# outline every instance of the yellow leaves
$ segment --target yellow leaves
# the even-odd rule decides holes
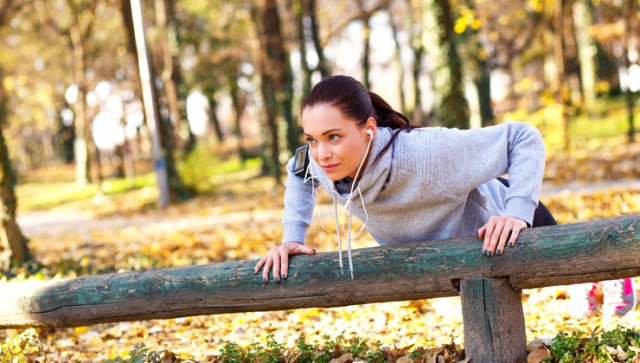
[[[617,139],[616,142],[608,143],[596,140],[590,140],[584,141],[572,140],[573,147],[570,153],[558,152],[552,152],[547,161],[545,172],[545,179],[550,180],[557,184],[581,183],[585,184],[611,180],[620,180],[634,178],[640,178],[640,145],[627,145],[622,139]],[[548,136],[545,141],[549,144],[559,144],[556,140]],[[562,139],[560,132],[557,137]]]
[[[464,8],[460,12],[460,17],[455,21],[454,26],[454,31],[459,34],[464,33],[468,26],[473,30],[477,30],[482,26],[482,21],[476,17],[475,11]]]
[[[527,3],[529,7],[533,9],[537,12],[539,13],[543,11],[544,7],[542,1],[540,0],[528,0]]]
[[[90,261],[89,257],[85,256],[80,261],[80,266],[84,267],[89,266],[90,262]]]
[[[31,361],[34,357],[31,355],[42,353],[40,348],[41,344],[37,331],[33,328],[29,328],[11,338],[7,337],[4,343],[0,345],[0,361],[5,362],[14,362],[18,361],[22,362],[27,361]]]
[[[464,20],[464,18],[460,18],[456,20],[454,26],[454,31],[459,34],[463,33],[466,29],[466,23]]]
[[[611,87],[608,81],[604,80],[599,80],[601,81],[596,82],[594,86],[596,92],[599,93],[604,94],[609,92]]]
[[[530,89],[532,85],[533,81],[531,77],[524,77],[522,80],[514,84],[514,90],[519,93]],[[515,118],[518,119],[524,119],[522,118]]]
[[[15,86],[15,81],[13,77],[9,76],[8,76],[3,79],[3,85],[6,90],[6,91],[10,93],[14,91],[16,84]]]
[[[555,196],[542,198],[542,202],[552,211],[558,222],[562,224],[578,222],[604,218],[609,218],[617,216],[640,213],[640,190],[630,191],[610,190],[606,190],[590,194],[575,194],[563,193]]]
[[[78,327],[74,328],[73,334],[75,334],[77,335],[85,333],[89,331],[88,327]]]

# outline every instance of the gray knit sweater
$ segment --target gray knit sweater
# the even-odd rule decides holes
[[[476,235],[479,228],[486,224],[491,216],[507,215],[521,219],[531,225],[539,197],[545,161],[544,143],[537,129],[530,125],[518,122],[505,122],[499,125],[478,129],[462,130],[434,127],[415,129],[410,132],[401,132],[377,164],[372,167],[373,162],[395,131],[388,128],[379,128],[371,146],[371,154],[359,184],[368,216],[367,230],[380,245],[387,245]],[[305,243],[306,231],[311,222],[315,203],[312,193],[312,183],[292,175],[292,159],[288,164],[289,175],[286,181],[285,204],[283,219],[283,243],[292,241]],[[310,173],[318,178],[313,183],[314,188],[320,185],[342,206],[347,201],[348,193],[340,194],[333,181],[327,178],[318,164],[311,159]],[[359,193],[353,192],[352,213],[364,222],[365,218]],[[505,188],[496,178],[508,172],[510,188]]]

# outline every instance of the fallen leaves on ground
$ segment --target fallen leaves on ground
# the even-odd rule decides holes
[[[557,152],[549,157],[546,164],[544,178],[556,184],[577,183],[591,183],[603,181],[636,178],[640,178],[640,143],[628,144],[620,137],[616,142],[604,144],[595,140],[587,143],[578,148],[574,148],[569,152]]]

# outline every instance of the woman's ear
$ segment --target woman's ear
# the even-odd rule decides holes
[[[377,131],[377,124],[376,120],[372,117],[369,117],[366,122],[365,125],[366,132],[371,138],[372,140],[375,136]]]

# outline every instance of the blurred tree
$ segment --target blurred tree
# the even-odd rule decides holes
[[[423,68],[423,60],[425,53],[425,48],[422,42],[423,30],[422,20],[423,15],[422,6],[418,0],[410,0],[410,14],[409,18],[411,23],[410,32],[410,44],[412,45],[413,53],[413,75],[412,73],[414,96],[414,100],[411,113],[415,122],[421,125],[425,124],[422,101],[422,91],[420,85],[420,79]]]
[[[628,143],[635,143],[634,113],[634,99],[631,83],[632,81],[630,72],[631,68],[631,61],[630,48],[634,47],[634,39],[632,39],[633,35],[638,33],[635,25],[638,19],[637,12],[636,1],[632,0],[624,0],[623,6],[623,12],[624,30],[622,34],[623,50],[623,63],[628,75],[627,88],[626,86],[625,94],[628,124],[628,130],[627,134],[628,138]],[[635,53],[637,59],[637,49],[634,49]]]
[[[381,0],[378,2],[373,4],[369,1],[361,0],[357,0],[359,10],[358,19],[362,22],[363,28],[363,49],[364,47],[362,62],[362,77],[365,88],[369,90],[371,89],[371,84],[369,76],[370,74],[370,49],[371,51],[370,42],[371,29],[370,26],[370,19],[375,13],[388,7],[390,0]]]
[[[91,135],[91,126],[86,97],[89,89],[89,85],[86,77],[87,61],[86,49],[95,28],[96,16],[96,9],[100,1],[80,2],[73,0],[67,0],[56,2],[56,7],[64,10],[64,19],[58,11],[53,11],[50,7],[52,3],[41,0],[35,0],[34,5],[39,17],[44,25],[62,37],[69,37],[72,54],[72,62],[74,81],[78,91],[74,106],[74,117],[76,141],[75,155],[76,159],[76,180],[79,185],[84,185],[87,181],[87,172],[90,164],[92,182],[97,186],[98,194],[102,194],[102,175],[98,151]],[[51,14],[58,14],[55,18]]]
[[[216,138],[218,142],[222,142],[224,139],[224,135],[221,129],[220,121],[217,115],[218,105],[216,98],[215,92],[216,88],[209,84],[205,88],[203,92],[204,96],[207,97],[208,103],[209,108],[208,113],[210,123],[213,130]]]
[[[463,129],[469,129],[469,114],[467,101],[465,97],[463,87],[462,62],[457,50],[458,41],[455,36],[453,26],[452,11],[449,0],[425,0],[423,24],[424,29],[422,42],[430,62],[430,71],[435,95],[434,110],[434,116],[437,123],[442,126]]]
[[[254,85],[251,80],[254,73],[253,58],[259,58],[254,55],[258,42],[252,33],[253,22],[248,2],[218,1],[208,2],[185,2],[181,4],[186,13],[184,40],[193,50],[190,60],[194,60],[195,64],[188,74],[188,84],[200,89],[209,102],[209,115],[212,127],[219,141],[223,141],[222,125],[224,121],[217,118],[218,99],[223,100],[227,95],[231,101],[232,110],[230,130],[238,149],[239,155],[244,162],[250,155],[245,142],[241,122]]]
[[[548,51],[545,46],[552,37],[541,32],[549,27],[540,26],[551,22],[552,14],[548,15],[548,22],[545,18],[548,9],[553,7],[553,0],[510,1],[506,0],[485,1],[469,0],[458,0],[459,18],[455,21],[454,29],[464,35],[465,41],[461,43],[467,71],[475,84],[478,95],[480,117],[483,125],[491,124],[496,110],[501,114],[507,111],[514,111],[518,109],[533,111],[541,107],[541,95],[547,93],[543,78],[544,70],[552,68],[553,59],[547,62],[546,57],[553,54],[550,46]],[[492,90],[491,79],[492,74],[497,87]],[[492,93],[500,95],[495,102],[491,99]],[[530,85],[524,88],[519,85]]]
[[[282,116],[286,126],[286,144],[289,155],[293,155],[296,149],[302,144],[301,140],[302,132],[301,126],[298,121],[299,112],[294,115],[294,100],[295,96],[294,83],[294,67],[300,63],[298,61],[296,65],[293,64],[294,60],[290,55],[292,49],[297,47],[298,43],[297,26],[296,27],[297,19],[293,4],[293,0],[285,0],[284,5],[285,9],[282,12],[281,18],[283,21],[282,33],[283,37],[283,43],[286,54],[286,61],[288,65],[285,70],[286,74],[283,77],[283,98],[281,108]]]
[[[280,143],[278,139],[278,112],[280,108],[277,102],[282,102],[284,107],[290,106],[290,100],[292,96],[286,89],[290,72],[288,58],[281,31],[280,18],[278,12],[276,0],[264,0],[259,4],[252,4],[252,17],[258,26],[260,43],[260,56],[259,67],[261,78],[261,91],[263,102],[267,141],[266,139],[265,161],[270,175],[276,178],[277,183],[281,183],[282,173],[279,159],[280,153]]]
[[[137,70],[138,58],[137,49],[135,41],[135,35],[130,0],[120,0],[118,9],[121,14],[126,36],[126,45],[127,53],[131,59],[130,60],[135,65],[131,68]],[[134,136],[133,140],[127,140],[120,150],[123,160],[128,160],[123,171],[129,179],[134,178],[136,173],[135,166],[136,157],[138,153],[133,151],[137,148],[136,139]],[[140,79],[139,71],[130,72],[133,76],[134,81],[130,84],[135,100],[142,100],[141,80]],[[137,132],[135,136],[140,136]]]
[[[169,188],[169,202],[174,202],[188,199],[192,197],[192,192],[184,184],[178,172],[176,165],[174,152],[175,148],[175,141],[174,130],[168,117],[162,117],[162,113],[160,112],[158,99],[159,92],[155,89],[156,85],[154,84],[153,92],[156,102],[154,102],[155,112],[160,119],[159,126],[156,130],[159,134],[162,151],[166,168],[168,186]],[[139,56],[137,48],[135,44],[135,35],[130,0],[121,0],[120,6],[129,42],[127,43],[130,48],[132,47],[131,52],[138,64]],[[151,75],[150,79],[155,79],[153,64],[150,68]],[[147,123],[155,121],[147,119]],[[141,79],[138,72],[137,80]]]
[[[461,54],[466,64],[467,71],[473,81],[477,92],[480,121],[482,126],[488,126],[494,123],[494,116],[491,97],[490,77],[491,69],[487,61],[487,52],[484,46],[480,40],[480,32],[483,22],[478,15],[476,0],[464,0],[457,6],[459,17],[456,21],[454,27],[455,32],[461,35]]]
[[[553,10],[553,53],[555,61],[556,71],[556,83],[552,85],[552,89],[555,93],[557,103],[560,107],[559,115],[561,126],[563,124],[564,144],[566,150],[569,146],[569,121],[566,110],[566,104],[568,89],[565,80],[565,75],[564,38],[563,34],[564,30],[563,24],[563,20],[565,16],[565,0],[555,0]]]
[[[318,59],[316,70],[319,71],[322,79],[329,77],[331,74],[329,63],[324,54],[324,46],[321,38],[317,13],[317,5],[316,0],[303,0],[303,9],[304,13],[309,20],[311,36]],[[343,27],[337,28],[341,30],[345,25]]]
[[[390,25],[392,32],[396,50],[396,61],[399,78],[398,90],[402,107],[402,112],[412,120],[412,123],[424,125],[422,105],[422,91],[420,85],[420,78],[424,70],[422,65],[424,56],[424,47],[422,43],[422,18],[423,8],[421,0],[397,0],[390,3],[387,8],[390,16]],[[411,72],[412,86],[412,92],[408,94],[405,91],[404,83],[406,76],[406,65],[410,63],[402,58],[403,47],[407,47],[411,50],[412,60],[410,68]],[[405,41],[401,43],[401,37],[405,37]]]
[[[234,115],[232,131],[238,141],[238,152],[243,162],[247,160],[249,156],[243,144],[243,136],[241,123],[241,119],[248,102],[247,91],[241,90],[238,84],[238,75],[230,75],[229,85],[231,89],[229,93],[234,111]]]
[[[17,177],[12,167],[4,135],[3,129],[7,122],[7,116],[8,112],[7,105],[8,97],[5,89],[2,69],[0,67],[0,268],[5,270],[9,268],[11,261],[25,262],[31,258],[27,244],[28,240],[22,233],[16,219],[17,199],[15,192],[15,187],[17,183]],[[0,5],[0,28],[4,27],[9,16],[25,4],[19,1],[7,0]]]
[[[180,140],[182,145],[176,145],[188,153],[195,147],[196,139],[189,126],[186,109],[186,100],[188,93],[187,86],[182,75],[180,60],[180,53],[183,48],[181,33],[181,26],[176,13],[175,0],[155,0],[156,25],[160,34],[160,43],[159,47],[162,54],[162,59],[163,69],[161,73],[161,77],[164,85],[164,91],[171,117],[171,123],[176,127],[176,140]]]
[[[405,17],[398,18],[393,16],[393,12],[389,8],[389,25],[392,31],[395,48],[395,61],[398,74],[398,91],[402,114],[409,115],[407,108],[407,102],[404,87],[405,72],[402,57],[402,49],[399,32],[403,31],[402,26],[402,22]],[[397,2],[393,5],[407,5],[405,4],[400,4]],[[401,12],[405,13],[407,9],[402,9]]]
[[[583,97],[583,102],[584,108],[591,116],[595,115],[596,95],[595,85],[597,78],[596,72],[597,68],[596,62],[597,52],[595,41],[591,35],[589,30],[593,24],[593,3],[589,0],[576,0],[574,7],[574,21],[576,25],[576,35],[579,55],[581,81]]]
[[[420,86],[420,80],[423,70],[423,63],[425,52],[425,48],[422,41],[423,33],[423,26],[422,22],[423,16],[423,6],[421,0],[408,0],[406,4],[406,16],[402,13],[397,15],[404,20],[404,26],[409,34],[409,44],[412,50],[413,59],[412,70],[413,90],[413,100],[407,107],[407,116],[412,116],[414,124],[425,125],[426,120],[424,118],[422,100],[422,90]]]
[[[311,70],[307,60],[308,46],[309,38],[308,40],[306,34],[310,33],[304,23],[311,21],[304,21],[310,17],[305,17],[305,3],[309,3],[309,0],[296,0],[292,4],[296,25],[297,44],[300,54],[300,60],[302,75],[302,84],[301,97],[303,101],[311,90],[312,86],[311,82],[312,70]]]

